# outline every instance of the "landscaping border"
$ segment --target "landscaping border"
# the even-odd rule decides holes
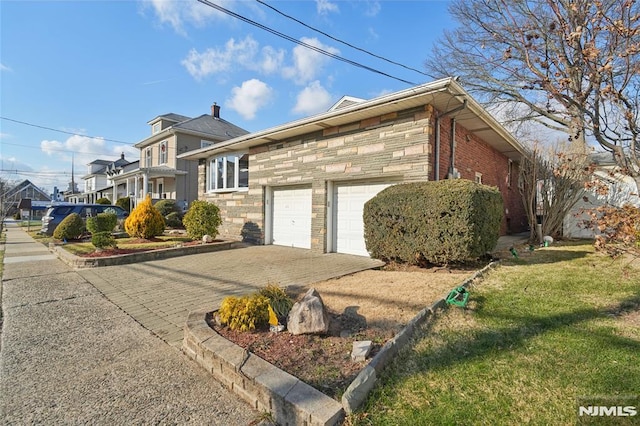
[[[421,326],[428,322],[437,310],[447,308],[446,300],[442,298],[430,306],[420,311],[408,324],[386,344],[360,372],[344,393],[341,403],[328,396],[223,337],[212,329],[206,321],[213,312],[206,310],[193,311],[189,315],[184,329],[183,352],[208,371],[218,380],[257,410],[269,412],[278,424],[289,425],[298,424],[330,426],[335,425],[363,404],[375,383],[378,375],[398,353],[402,349],[407,346]],[[463,281],[459,286],[467,288],[489,270],[496,266],[499,262],[492,262]]]
[[[57,255],[59,259],[70,266],[77,268],[88,268],[121,265],[170,258],[187,255],[213,252],[238,248],[247,246],[247,244],[237,241],[224,241],[220,242],[216,242],[185,246],[151,250],[142,252],[133,253],[101,257],[85,257],[77,256],[69,252],[59,245],[49,245],[49,250]]]

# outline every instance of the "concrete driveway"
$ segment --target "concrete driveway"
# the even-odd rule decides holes
[[[241,295],[253,292],[269,283],[285,286],[301,286],[327,279],[345,275],[382,265],[379,261],[364,257],[340,254],[316,254],[304,249],[275,246],[251,246],[237,249],[127,265],[78,270],[77,273],[89,282],[110,300],[142,325],[173,346],[180,347],[182,342],[182,331],[188,312],[202,308],[217,309],[224,297],[231,295]]]

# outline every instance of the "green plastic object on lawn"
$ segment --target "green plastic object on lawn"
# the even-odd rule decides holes
[[[469,296],[469,292],[463,287],[457,287],[451,291],[448,295],[446,299],[446,303],[462,307],[466,307],[468,300]]]

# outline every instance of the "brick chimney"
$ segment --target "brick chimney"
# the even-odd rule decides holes
[[[214,103],[211,107],[211,114],[213,118],[219,119],[220,117],[220,106],[218,106],[214,101]]]

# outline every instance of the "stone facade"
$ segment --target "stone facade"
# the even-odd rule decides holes
[[[216,203],[220,209],[223,221],[219,234],[227,238],[242,238],[250,242],[263,243],[265,238],[264,229],[264,217],[265,189],[270,187],[295,186],[312,187],[312,250],[326,252],[326,208],[328,196],[328,182],[365,181],[373,179],[396,183],[428,179],[430,174],[430,144],[433,109],[429,106],[378,117],[327,129],[295,139],[252,148],[249,152],[249,188],[246,192],[206,193],[206,179],[209,166],[207,162],[199,162],[199,198]]]
[[[210,171],[209,160],[200,160],[198,174],[199,199],[217,203],[224,221],[220,228],[220,236],[261,244],[265,242],[266,203],[270,189],[281,187],[312,187],[311,250],[319,252],[331,251],[327,245],[327,206],[332,198],[330,188],[335,184],[351,182],[399,183],[433,179],[434,126],[436,110],[430,105],[424,105],[306,134],[301,137],[260,145],[249,150],[249,187],[237,192],[207,192],[207,179]],[[509,164],[509,159],[459,125],[456,129],[456,166],[462,178],[474,180],[476,173],[481,173],[483,183],[498,187],[505,198],[506,207],[516,215],[517,205],[522,205],[513,179],[517,179],[517,170]],[[450,159],[450,133],[449,119],[441,120],[440,178],[446,178]],[[507,185],[507,169],[512,168],[512,185]],[[506,219],[501,232],[506,233],[508,228]]]

